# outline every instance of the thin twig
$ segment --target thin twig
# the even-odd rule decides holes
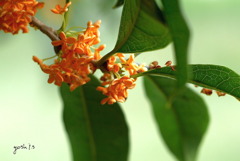
[[[46,25],[35,17],[33,16],[32,18],[31,25],[33,25],[33,26],[38,28],[41,32],[48,36],[52,41],[60,40],[58,36],[57,31],[50,27]],[[61,45],[59,46],[54,46],[54,50],[57,55],[61,49]]]
[[[57,34],[56,30],[55,30],[52,28],[46,25],[35,17],[33,15],[31,24],[36,27],[43,33],[47,35],[52,41],[59,40],[60,40]]]

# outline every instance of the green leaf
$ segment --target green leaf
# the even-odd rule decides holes
[[[70,141],[73,154],[74,161],[126,161],[128,153],[129,146],[128,129],[122,110],[118,104],[111,105],[101,105],[100,102],[104,97],[99,91],[96,91],[96,87],[100,85],[97,79],[91,76],[91,81],[84,85],[76,89],[72,92],[69,91],[69,87],[67,84],[63,84],[60,90],[64,105],[63,116],[65,127]]]
[[[96,65],[100,68],[106,61],[111,56],[118,52],[125,53],[139,53],[159,49],[166,47],[171,41],[171,37],[168,28],[165,23],[163,15],[161,11],[158,7],[154,0],[124,0],[124,5],[122,13],[119,31],[118,38],[114,49],[99,60]]]
[[[112,50],[115,52],[131,53],[142,52],[163,48],[170,43],[171,39],[170,38],[169,31],[164,22],[163,16],[160,10],[157,6],[154,0],[125,0],[124,6],[123,8],[120,26],[118,38],[115,48]]]
[[[195,93],[188,88],[184,88],[185,91],[180,96],[175,93],[175,87],[174,89],[175,81],[168,78],[164,78],[155,76],[147,76],[144,78],[144,82],[146,93],[152,105],[153,110],[157,125],[166,144],[169,149],[175,156],[179,161],[195,161],[199,145],[206,131],[209,121],[209,117],[206,105],[202,99]]]
[[[113,8],[116,8],[122,6],[124,4],[124,0],[117,0],[117,2],[114,6]]]
[[[183,87],[185,83],[186,83],[188,79],[187,64],[188,46],[189,42],[190,32],[187,25],[185,20],[181,12],[181,11],[178,0],[161,0],[164,10],[164,14],[166,18],[169,29],[171,33],[174,46],[176,61],[179,68],[178,69],[177,76],[177,84],[179,88]]]
[[[240,99],[240,75],[239,75],[230,69],[222,66],[214,65],[189,65],[189,67],[192,71],[190,80],[187,82],[191,83],[207,88],[223,92],[231,95],[237,98],[238,99]],[[165,68],[160,68],[147,71],[133,76],[134,78],[145,75],[155,75],[173,78],[176,78],[176,71],[174,71],[169,67],[163,67]]]

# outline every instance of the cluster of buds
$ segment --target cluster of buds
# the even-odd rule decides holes
[[[63,7],[61,7],[58,3],[53,10],[52,8],[51,11],[56,14],[61,14],[61,15],[68,11],[68,8],[71,4],[71,2],[69,2]]]
[[[205,94],[209,96],[212,95],[213,91],[213,90],[205,88],[202,88],[201,93]],[[216,91],[216,93],[220,98],[220,96],[224,96],[227,94],[219,91]]]
[[[21,30],[24,32],[22,33],[27,33],[28,31],[28,25],[32,20],[32,15],[33,17],[36,13],[38,8],[39,9],[41,8],[45,5],[41,2],[38,2],[34,0],[1,0],[0,3],[0,30],[2,30],[6,33],[9,33],[16,34]]]
[[[150,63],[148,69],[152,69],[161,68],[161,67],[158,62],[159,61],[154,61]],[[172,61],[168,61],[164,64],[166,65],[164,66],[171,67],[172,70],[175,71],[175,67],[172,65]]]

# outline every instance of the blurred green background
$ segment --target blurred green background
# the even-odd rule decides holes
[[[35,55],[42,59],[53,55],[54,53],[49,39],[38,31],[31,30],[29,34],[21,34],[15,35],[0,33],[0,72],[1,76],[0,85],[0,161],[71,161],[71,153],[69,144],[64,129],[62,122],[62,104],[58,91],[58,87],[47,83],[47,75],[42,72],[37,64],[32,61],[32,56]],[[192,32],[189,63],[200,64],[215,64],[227,66],[240,74],[240,1],[236,0],[182,0],[182,6]],[[200,95],[205,99],[208,106],[211,119],[210,125],[202,143],[198,157],[198,161],[240,161],[240,128],[239,124],[240,118],[240,103],[235,98],[228,96],[218,98],[215,93],[211,96]],[[145,98],[141,79],[138,79],[136,88],[129,92],[129,99],[122,105],[130,130],[131,147],[130,150],[129,161],[174,161],[175,159],[165,147],[164,143],[158,134],[148,100]],[[113,48],[117,38],[119,22],[122,8],[114,9],[110,8],[114,5],[115,0],[74,0],[70,12],[70,26],[86,26],[87,21],[102,19],[102,27],[100,28],[102,44],[106,44],[107,48],[101,54],[105,54]],[[45,8],[38,12],[37,17],[49,25],[57,29],[61,24],[61,16],[52,14],[49,9],[54,7],[58,3],[63,4],[62,0],[54,0],[52,1],[46,1]],[[150,63],[151,61],[156,60],[162,65],[169,60],[174,61],[173,56],[172,47],[170,44],[166,49],[142,54],[136,60],[140,62]],[[27,146],[30,144],[35,146],[35,149],[29,150],[18,150],[16,155],[13,154],[14,146],[18,146],[24,144]],[[200,94],[201,87],[194,88],[193,85],[188,85]]]

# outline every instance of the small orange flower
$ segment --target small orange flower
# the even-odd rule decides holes
[[[145,66],[144,64],[139,65],[134,62],[135,61],[134,56],[132,53],[128,59],[123,58],[125,57],[122,53],[118,53],[117,55],[121,61],[122,63],[122,65],[125,69],[126,70],[129,72],[130,76],[136,74],[140,72],[146,71]]]
[[[94,60],[99,60],[101,58],[100,53],[100,51],[104,50],[106,46],[104,43],[103,45],[101,45],[97,48],[95,49],[94,56]]]
[[[120,69],[122,66],[120,63],[115,63],[116,59],[116,57],[115,56],[111,56],[108,60],[107,63],[107,67],[110,72],[112,72],[117,73]]]
[[[63,14],[68,11],[68,8],[71,4],[71,2],[69,2],[63,7],[62,7],[59,5],[60,4],[56,5],[54,9],[51,9],[52,12],[56,14]]]
[[[111,80],[111,74],[109,73],[104,73],[104,74],[100,79],[101,81],[106,82]]]
[[[44,3],[35,1],[36,0],[1,0],[0,3],[0,30],[3,30],[5,33],[9,33],[16,34],[21,30],[24,32],[22,33],[27,33],[28,31],[27,25],[32,21],[32,18],[31,17],[35,15],[38,9],[42,8],[44,5]]]
[[[60,46],[61,44],[61,48],[64,54],[65,53],[69,53],[70,50],[72,50],[71,45],[72,47],[75,42],[76,44],[76,38],[71,37],[67,37],[64,32],[60,32],[59,34],[60,40],[52,41],[52,45],[55,46]]]
[[[135,83],[135,79],[131,78],[127,76],[124,76],[118,79],[114,79],[113,81],[109,82],[109,86],[105,88],[106,87],[100,87],[102,86],[97,87],[97,90],[102,92],[105,95],[109,97],[103,99],[101,102],[101,104],[106,104],[104,103],[112,104],[116,102],[121,102],[121,103],[125,102],[126,98],[128,97],[128,93],[127,90],[130,89],[134,88],[136,84]]]

